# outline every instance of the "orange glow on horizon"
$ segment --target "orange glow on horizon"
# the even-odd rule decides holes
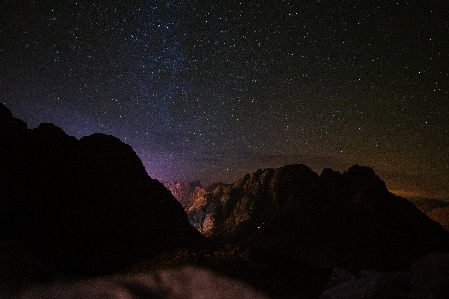
[[[398,196],[405,198],[411,198],[415,199],[426,198],[438,198],[435,195],[421,191],[413,190],[388,190],[392,193]]]

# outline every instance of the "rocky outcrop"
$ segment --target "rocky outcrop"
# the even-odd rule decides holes
[[[383,182],[371,168],[355,165],[342,174],[327,168],[319,175],[304,165],[289,165],[282,168],[259,170],[230,185],[219,186],[196,201],[188,210],[189,220],[204,234],[216,239],[223,239],[252,247],[255,251],[267,252],[304,259],[313,264],[328,267],[340,267],[354,272],[366,268],[373,268],[387,270],[408,268],[413,261],[428,253],[442,251],[449,251],[449,234],[440,226],[418,210],[411,202],[390,193]]]
[[[9,109],[0,104],[0,240],[18,240],[35,259],[58,272],[68,276],[94,275],[111,273],[145,258],[151,257],[166,249],[189,246],[202,241],[203,237],[190,225],[182,207],[162,184],[148,176],[140,160],[131,147],[112,136],[97,133],[77,140],[51,124],[42,124],[35,129],[28,129],[25,123],[13,117]]]
[[[302,197],[306,200],[318,176],[304,165],[291,165],[284,168],[260,170],[252,174],[248,174],[242,179],[230,185],[220,185],[204,196],[199,198],[188,210],[189,219],[204,235],[218,235],[227,236],[234,235],[237,231],[245,226],[255,228],[263,226],[266,221],[299,204],[297,198]],[[301,188],[296,182],[303,181],[306,188]]]
[[[163,184],[173,195],[181,204],[186,211],[198,198],[203,196],[208,192],[201,186],[200,181],[193,181],[188,183],[186,182],[178,182],[162,182]]]

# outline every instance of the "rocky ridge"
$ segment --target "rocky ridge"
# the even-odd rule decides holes
[[[204,196],[208,192],[201,185],[200,181],[193,181],[188,183],[184,182],[179,182],[173,181],[175,182],[161,182],[173,195],[176,199],[180,202],[184,209],[186,209],[192,205],[197,198]]]
[[[445,252],[449,251],[449,234],[438,224],[419,211],[412,203],[389,192],[384,183],[371,168],[355,165],[342,174],[327,168],[319,175],[304,165],[289,165],[281,168],[259,170],[232,184],[219,186],[198,198],[191,206],[186,208],[190,222],[203,234],[216,240],[222,240],[256,248],[262,252],[275,252],[304,259],[318,266],[332,267],[336,266],[357,271],[367,268],[374,268],[384,270],[395,270],[408,268],[414,261],[428,253],[441,251]]]

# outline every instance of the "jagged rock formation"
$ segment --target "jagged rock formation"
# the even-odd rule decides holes
[[[187,183],[185,182],[178,182],[162,182],[163,184],[173,195],[181,204],[186,211],[189,207],[193,204],[195,200],[203,196],[208,192],[201,186],[200,181],[195,181]]]
[[[191,245],[204,239],[189,223],[182,207],[162,184],[148,176],[140,160],[131,147],[112,136],[97,133],[79,140],[66,134],[59,128],[51,124],[42,124],[36,129],[27,129],[26,123],[13,117],[9,109],[0,104],[0,241],[9,239],[18,240],[39,261],[63,274],[70,276],[103,274],[110,273],[141,260],[153,256],[166,249]]]
[[[300,168],[308,168],[303,165],[292,165],[292,166],[279,169],[273,169],[259,170],[252,175],[248,174],[242,179],[232,184],[219,186],[206,195],[201,197],[189,208],[188,213],[190,221],[204,234],[209,236],[216,235],[228,236],[237,233],[237,229],[243,226],[248,226],[250,221],[252,229],[263,225],[265,221],[286,210],[288,210],[299,203],[296,199],[296,190],[305,194],[311,190],[297,190],[297,186],[295,182],[303,181],[307,189],[312,187],[312,182],[318,178],[318,175],[312,172],[302,172]]]
[[[283,168],[259,170],[230,185],[220,186],[198,199],[188,210],[189,220],[204,234],[216,239],[222,239],[250,246],[264,255],[268,252],[307,260],[313,264],[332,267],[336,266],[353,271],[369,268],[388,270],[408,268],[413,261],[428,253],[442,251],[449,251],[449,234],[439,225],[420,212],[411,202],[389,193],[383,181],[370,168],[355,165],[342,174],[327,168],[319,175],[304,165],[290,165]]]

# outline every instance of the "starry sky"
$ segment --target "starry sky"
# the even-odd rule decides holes
[[[342,172],[355,163],[372,167],[391,191],[403,196],[449,198],[449,4],[446,0],[410,1],[156,1],[111,0],[105,1],[1,0],[0,5],[0,101],[32,128],[43,122],[52,122],[77,138],[97,132],[111,134],[131,145],[142,160],[150,177],[165,181],[187,181],[199,179],[205,185],[219,181],[230,183],[259,168],[278,167],[292,163],[303,163],[320,173],[326,166]]]

